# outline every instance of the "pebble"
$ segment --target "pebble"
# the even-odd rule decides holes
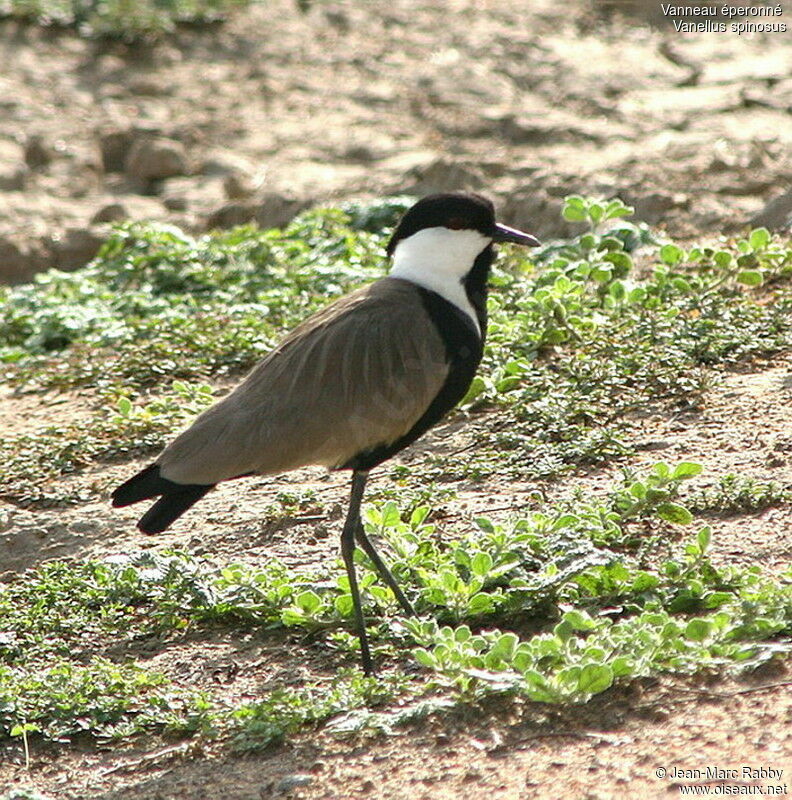
[[[271,790],[274,795],[287,795],[291,793],[296,789],[308,786],[315,780],[311,775],[300,773],[295,773],[284,776],[280,779]],[[269,796],[262,791],[262,797]],[[267,792],[270,790],[268,786]]]
[[[102,207],[92,216],[91,223],[98,223],[115,222],[129,218],[129,213],[125,206],[119,202],[113,202]]]
[[[139,138],[132,144],[125,161],[125,172],[131,177],[144,181],[159,180],[180,175],[185,175],[188,171],[187,160],[184,146],[178,141],[162,138],[155,139]]]

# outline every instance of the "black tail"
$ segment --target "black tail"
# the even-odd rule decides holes
[[[164,530],[211,489],[214,485],[180,484],[162,477],[159,472],[159,466],[155,464],[147,467],[117,488],[112,494],[112,506],[122,507],[162,495],[138,522],[138,528],[143,532],[149,534],[159,533]]]

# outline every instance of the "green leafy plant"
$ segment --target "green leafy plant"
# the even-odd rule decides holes
[[[102,741],[149,735],[220,736],[241,751],[257,749],[332,718],[350,735],[391,729],[401,709],[369,710],[396,697],[411,697],[405,719],[502,692],[553,703],[577,703],[644,675],[749,669],[785,651],[792,626],[791,573],[765,577],[758,568],[722,567],[708,555],[713,530],[694,521],[698,513],[746,513],[789,501],[785,486],[730,474],[702,487],[698,463],[657,463],[637,471],[624,466],[636,440],[633,411],[673,412],[703,403],[726,366],[774,355],[792,344],[791,244],[760,229],[740,239],[684,248],[624,219],[629,210],[622,202],[583,199],[566,205],[588,230],[525,255],[505,250],[493,271],[485,361],[460,413],[468,416],[464,443],[441,456],[416,451],[374,488],[364,515],[368,535],[383,540],[390,564],[422,618],[403,625],[397,603],[362,552],[356,552],[372,642],[380,664],[411,667],[381,694],[355,671],[329,681],[312,676],[303,688],[267,687],[258,701],[228,707],[212,685],[184,686],[135,662],[141,641],[154,650],[226,635],[279,640],[298,636],[331,660],[353,663],[352,603],[341,563],[296,569],[272,557],[259,565],[157,549],[86,562],[50,562],[0,587],[0,736],[19,741],[87,736]],[[45,272],[30,286],[0,288],[0,358],[8,385],[33,393],[81,387],[85,418],[2,438],[0,478],[4,498],[21,505],[81,502],[103,495],[109,486],[96,465],[153,451],[213,398],[214,387],[249,367],[289,328],[334,297],[384,273],[385,230],[409,201],[393,197],[377,204],[308,211],[283,230],[261,231],[251,227],[195,238],[165,225],[121,225],[93,263],[73,273]],[[500,480],[553,478],[586,465],[621,461],[623,478],[605,492],[571,488],[551,503],[538,483],[511,516],[488,512],[471,520],[449,520],[443,501],[495,472]],[[290,490],[277,493],[263,517],[328,515],[321,490]]]
[[[699,513],[739,514],[758,511],[774,506],[789,503],[792,499],[792,491],[773,481],[763,481],[747,476],[730,473],[719,478],[713,486],[702,488],[690,493],[685,499],[686,506]]]
[[[140,2],[130,3],[123,0],[81,0],[6,0],[0,7],[0,16],[33,21],[40,25],[74,27],[84,36],[118,38],[132,42],[170,32],[178,25],[184,23],[209,23],[224,19],[230,12],[248,5],[249,0],[144,0]]]
[[[602,201],[575,195],[564,197],[564,206],[561,214],[566,220],[576,222],[586,222],[592,230],[596,230],[599,225],[610,220],[630,216],[635,212],[633,207],[625,205],[619,198],[608,201]]]

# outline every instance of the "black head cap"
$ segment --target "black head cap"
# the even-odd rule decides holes
[[[454,230],[475,230],[495,241],[511,241],[522,244],[535,245],[540,244],[534,237],[496,223],[494,205],[489,199],[478,194],[458,192],[460,193],[442,193],[425,196],[406,211],[397,226],[389,242],[387,249],[388,255],[392,255],[398,242],[426,228],[443,227]]]
[[[388,245],[387,251],[390,256],[399,241],[408,237],[425,228],[442,227],[453,229],[468,229],[477,230],[489,237],[495,225],[494,207],[491,201],[481,195],[469,193],[440,193],[424,197],[407,210],[396,227]]]

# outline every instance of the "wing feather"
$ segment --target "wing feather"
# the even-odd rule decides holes
[[[420,294],[414,285],[401,279],[385,278],[336,302],[295,329],[232,393],[197,418],[191,427],[174,440],[158,459],[163,477],[182,483],[212,483],[249,473],[271,474],[311,464],[340,466],[361,451],[393,442],[410,430],[442,388],[449,371],[444,345],[437,330],[423,310]]]

